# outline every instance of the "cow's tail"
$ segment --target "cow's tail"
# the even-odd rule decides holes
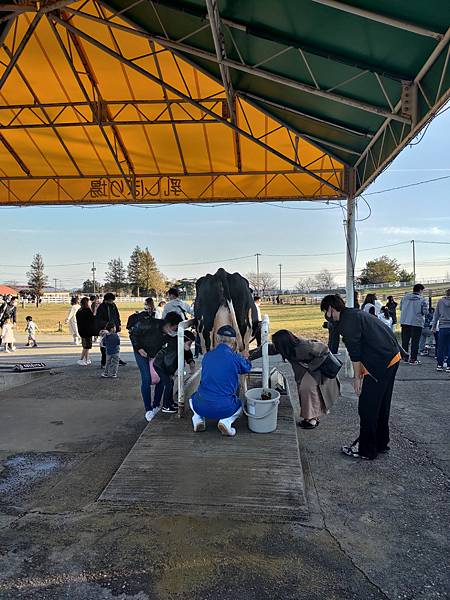
[[[231,299],[227,301],[228,307],[230,312],[232,323],[237,335],[237,339],[238,349],[241,351],[245,349],[244,346],[244,342],[238,325],[236,316],[233,303]]]
[[[219,278],[222,285],[223,293],[225,299],[228,303],[231,299],[231,295],[229,287],[228,278],[228,274],[223,268],[219,268],[216,273],[216,275]]]

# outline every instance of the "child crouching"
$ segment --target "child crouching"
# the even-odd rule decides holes
[[[114,323],[110,322],[105,327],[105,329],[108,333],[103,337],[102,342],[106,350],[106,363],[104,373],[102,373],[102,377],[107,378],[117,378],[120,354],[120,337],[116,332],[116,328]]]
[[[160,382],[156,384],[154,397],[153,408],[154,415],[160,409],[161,398],[163,401],[162,413],[175,414],[178,410],[178,405],[173,402],[173,377],[178,367],[178,360],[177,337],[169,338],[160,351],[156,354],[153,365],[160,378]],[[191,350],[191,346],[195,339],[194,333],[186,331],[184,335],[184,355],[185,361],[190,367],[192,373],[195,368],[195,362]]]

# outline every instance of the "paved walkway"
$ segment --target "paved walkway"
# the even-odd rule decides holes
[[[450,457],[449,430],[450,375],[435,373],[433,360],[425,359],[421,367],[400,366],[393,403],[391,453],[374,461],[356,462],[338,452],[341,445],[357,436],[356,400],[344,385],[344,395],[316,430],[298,432],[310,519],[306,523],[264,523],[232,519],[225,507],[220,516],[175,515],[156,507],[113,507],[97,500],[145,427],[136,367],[131,363],[121,370],[119,380],[99,380],[97,370],[70,366],[39,381],[1,394],[0,459],[3,469],[0,478],[0,599],[11,600],[114,600],[330,600],[441,600],[450,596],[448,576],[450,511],[448,502]],[[167,456],[159,455],[162,466]]]

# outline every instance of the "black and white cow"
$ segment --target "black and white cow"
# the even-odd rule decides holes
[[[215,334],[222,325],[232,325],[237,333],[237,345],[239,351],[248,350],[249,343],[257,324],[257,313],[252,292],[248,280],[238,273],[231,274],[220,268],[214,275],[208,274],[196,281],[196,297],[194,305],[194,315],[196,320],[197,330],[200,336],[203,351],[208,351],[215,347]]]

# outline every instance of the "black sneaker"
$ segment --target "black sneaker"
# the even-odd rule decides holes
[[[173,405],[170,406],[161,408],[162,413],[171,414],[175,414],[178,412],[178,408],[177,408]]]
[[[358,450],[356,446],[343,446],[341,449],[342,453],[353,458],[361,459],[365,460],[369,460],[369,457],[359,454]]]

